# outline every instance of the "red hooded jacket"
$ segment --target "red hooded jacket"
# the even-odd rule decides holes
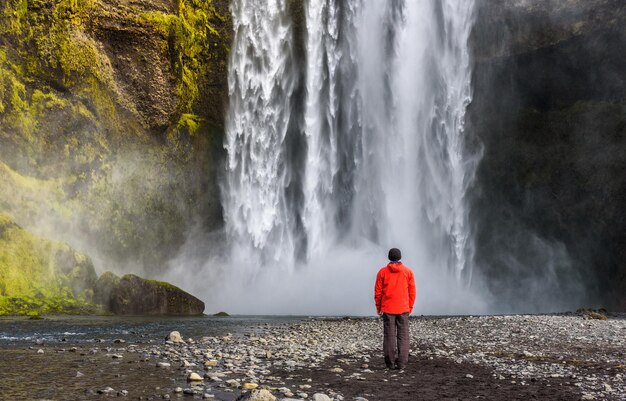
[[[375,301],[377,313],[401,314],[407,312],[412,312],[415,300],[416,290],[413,272],[407,267],[400,262],[391,262],[386,266],[381,268],[377,275],[375,287]]]

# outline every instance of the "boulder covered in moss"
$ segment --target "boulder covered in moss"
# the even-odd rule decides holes
[[[120,278],[112,272],[105,272],[99,277],[94,286],[94,302],[98,304],[103,305],[106,309],[110,309],[111,299],[111,294],[114,288],[120,284]]]
[[[127,274],[120,279],[118,284],[112,288],[110,300],[110,309],[112,313],[119,315],[201,315],[206,307],[202,301],[179,288],[166,282],[145,279],[132,274]]]

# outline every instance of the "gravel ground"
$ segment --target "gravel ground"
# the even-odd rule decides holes
[[[349,400],[439,400],[489,399],[494,400],[529,399],[582,400],[593,399],[626,400],[626,320],[624,316],[613,316],[607,320],[586,319],[579,315],[529,315],[525,316],[441,317],[411,318],[412,351],[409,365],[405,371],[390,371],[384,368],[382,358],[382,323],[377,319],[313,319],[290,325],[258,327],[254,334],[184,339],[172,333],[167,341],[156,341],[150,344],[105,343],[90,347],[52,347],[36,346],[29,349],[0,349],[0,399],[96,399],[100,397],[115,396],[146,400],[153,399],[203,398],[227,401],[250,397],[254,388],[267,389],[278,399]],[[46,381],[40,369],[48,372]]]

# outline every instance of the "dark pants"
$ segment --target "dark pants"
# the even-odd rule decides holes
[[[383,347],[385,364],[389,368],[397,367],[401,369],[405,368],[408,362],[409,350],[409,313],[397,314],[391,314],[383,313],[384,331],[384,342]]]

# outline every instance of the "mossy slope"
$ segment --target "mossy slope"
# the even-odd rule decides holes
[[[22,229],[6,214],[0,213],[0,315],[22,314],[31,315],[58,313],[96,313],[99,309],[92,302],[93,292],[92,288],[97,276],[89,258],[75,251],[66,244],[41,238]]]

